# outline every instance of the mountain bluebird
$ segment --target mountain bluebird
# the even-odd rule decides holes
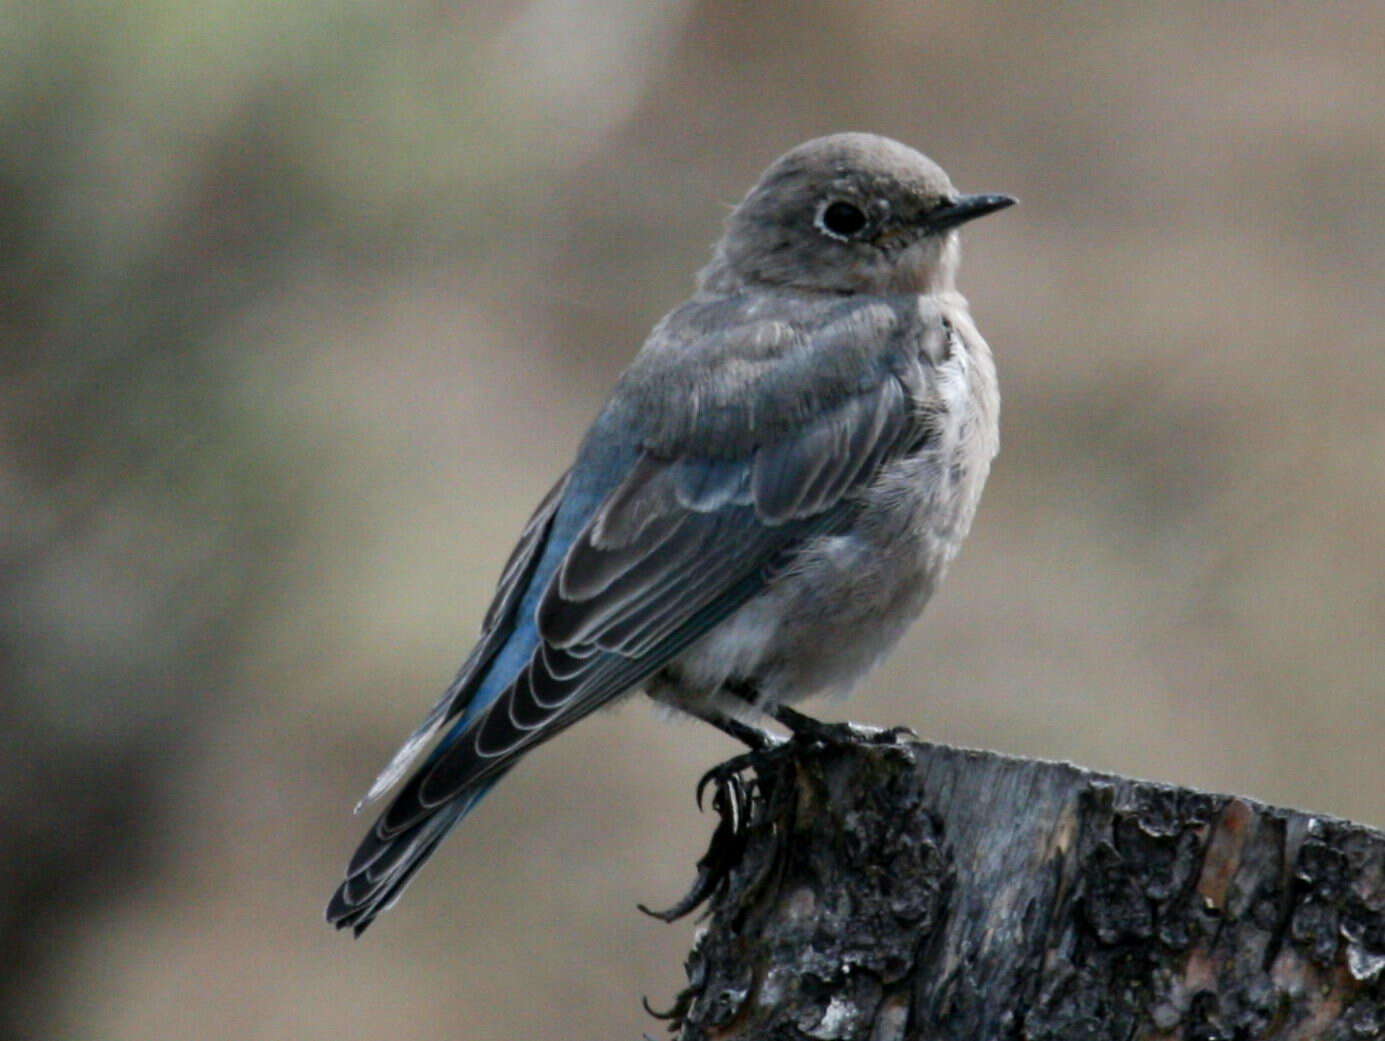
[[[954,286],[960,224],[1013,204],[1005,195],[960,195],[939,166],[905,145],[877,136],[850,132],[809,141],[776,160],[733,212],[691,299],[660,320],[583,441],[575,461],[538,506],[505,567],[478,642],[441,700],[380,776],[364,801],[380,797],[420,763],[362,842],[326,912],[330,922],[360,932],[397,897],[444,836],[526,752],[620,695],[639,690],[757,745],[765,733],[750,722],[762,710],[792,728],[806,720],[785,703],[819,692],[846,691],[889,650],[927,602],[969,529],[998,441],[998,398],[992,357]]]

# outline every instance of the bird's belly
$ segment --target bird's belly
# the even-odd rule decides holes
[[[803,548],[790,567],[759,594],[687,650],[675,664],[682,696],[712,694],[728,681],[752,686],[765,701],[787,702],[818,693],[845,693],[893,647],[926,604],[965,534],[974,504],[950,485],[951,462],[935,455],[900,461],[884,474],[863,500],[860,513],[847,533],[819,537]]]

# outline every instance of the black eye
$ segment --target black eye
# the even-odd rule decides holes
[[[860,232],[867,224],[867,216],[861,209],[850,203],[838,200],[831,203],[822,210],[819,216],[820,225],[827,233],[844,238],[848,238]]]

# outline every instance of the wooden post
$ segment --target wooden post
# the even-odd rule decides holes
[[[1001,1041],[1336,1039],[1342,1041],[1385,1039],[1385,835],[1354,824],[1234,798],[1092,773],[1076,767],[919,743],[795,743],[770,753],[759,773],[763,796],[751,808],[744,853],[711,899],[705,927],[688,959],[688,986],[675,1005],[670,1029],[684,1041]]]

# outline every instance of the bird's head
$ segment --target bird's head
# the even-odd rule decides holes
[[[944,170],[920,153],[891,139],[864,133],[844,133],[807,141],[776,160],[733,212],[711,263],[702,274],[703,286],[717,291],[751,284],[840,293],[933,292],[951,288],[958,256],[956,229],[965,222],[1014,204],[1008,195],[959,195]]]

